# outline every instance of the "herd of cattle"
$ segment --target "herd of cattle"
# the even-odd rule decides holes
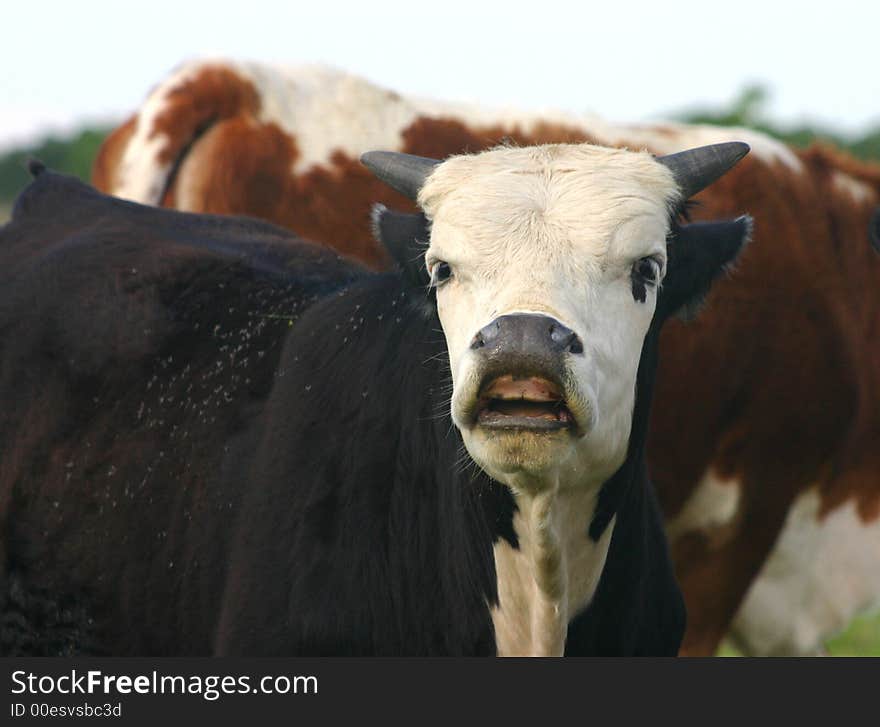
[[[141,109],[106,140],[94,165],[94,188],[32,164],[35,177],[0,234],[0,652],[10,654],[712,654],[726,635],[750,654],[815,653],[857,613],[880,605],[880,169],[826,148],[797,151],[746,129],[681,125],[613,126],[596,118],[495,111],[407,98],[336,70],[200,61],[183,66],[154,89]]]

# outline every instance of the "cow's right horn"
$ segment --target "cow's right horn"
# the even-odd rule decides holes
[[[415,201],[424,182],[440,161],[428,158],[395,152],[379,151],[371,151],[361,155],[361,162],[379,179],[395,190],[409,198]]]
[[[685,201],[715,181],[728,171],[750,151],[749,145],[743,142],[724,142],[690,149],[656,158],[657,161],[670,169],[681,191]]]

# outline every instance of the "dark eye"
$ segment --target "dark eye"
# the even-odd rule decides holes
[[[655,287],[658,283],[661,270],[660,262],[655,257],[645,257],[636,261],[633,265],[631,273],[631,279],[632,293],[634,300],[640,303],[645,303],[647,298],[647,289]]]
[[[430,283],[431,287],[438,287],[450,279],[452,275],[452,271],[451,267],[448,263],[440,261],[435,264],[432,269]]]
[[[633,276],[638,278],[645,283],[654,285],[658,282],[660,273],[660,264],[654,257],[646,257],[640,259],[634,263],[633,270]]]

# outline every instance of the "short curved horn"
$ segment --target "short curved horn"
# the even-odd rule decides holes
[[[382,151],[370,151],[361,156],[361,162],[379,179],[410,199],[415,200],[425,180],[434,169],[441,161],[402,153]]]
[[[750,151],[749,145],[743,142],[724,142],[695,148],[655,158],[671,170],[685,200],[690,198],[722,176]]]

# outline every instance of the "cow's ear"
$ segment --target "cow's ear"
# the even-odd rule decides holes
[[[742,249],[751,237],[753,221],[751,217],[743,216],[732,221],[694,223],[677,227],[667,246],[667,272],[659,293],[656,316],[661,320],[673,315],[686,319],[693,318],[715,280],[731,267]]]
[[[411,214],[398,212],[387,208],[381,204],[375,204],[371,212],[373,234],[377,241],[382,244],[399,267],[408,281],[415,285],[426,286],[430,280],[425,266],[424,255],[428,245],[430,233],[430,224],[424,214]]]

